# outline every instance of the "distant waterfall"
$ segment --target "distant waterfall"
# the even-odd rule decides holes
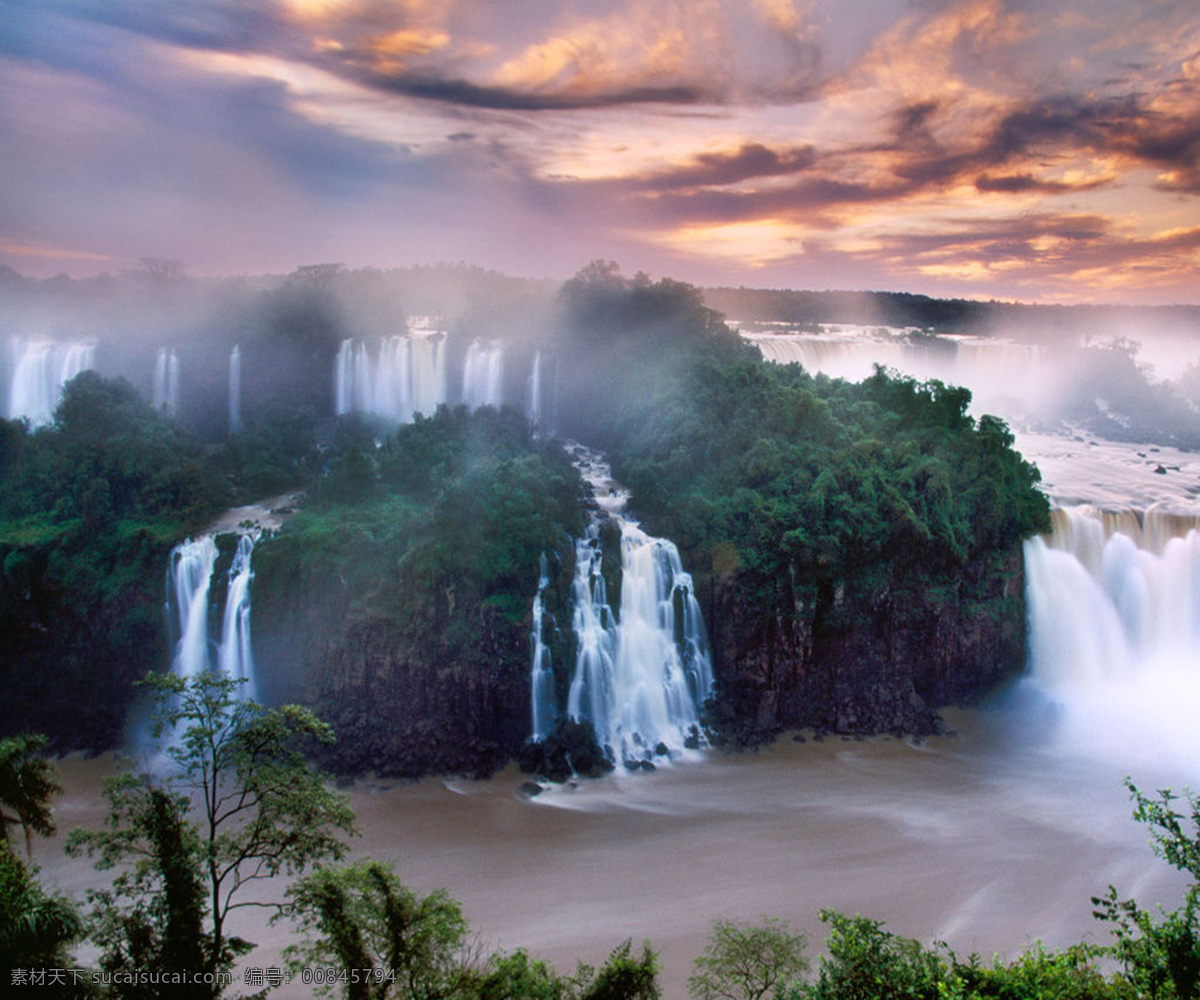
[[[177,414],[179,385],[179,361],[175,348],[162,347],[157,352],[153,386],[152,399],[154,409],[173,417]]]
[[[528,403],[527,414],[536,432],[552,435],[555,433],[555,378],[556,370],[553,357],[538,349],[534,354],[530,376],[527,383]]]
[[[621,595],[618,613],[611,608],[600,570],[602,555],[598,520],[593,522],[586,537],[578,541],[572,594],[576,660],[565,713],[572,718],[591,720],[598,740],[612,758],[631,762],[646,759],[665,748],[676,750],[695,743],[699,736],[700,707],[712,690],[712,669],[703,622],[690,575],[683,571],[677,548],[669,540],[651,537],[622,513],[628,496],[612,481],[608,468],[597,454],[576,447],[575,459],[605,512],[619,526],[621,538]]]
[[[503,402],[503,348],[497,344],[488,344],[476,339],[469,345],[464,364],[462,387],[462,402],[471,410],[484,406],[500,407]]]
[[[414,329],[406,336],[383,338],[373,353],[363,341],[351,338],[343,341],[336,360],[334,382],[334,407],[337,416],[352,412],[368,413],[402,422],[410,422],[416,412],[431,417],[439,404],[447,402],[445,344],[444,335],[432,330]]]
[[[210,635],[210,623],[216,620],[217,610],[210,599],[211,584],[218,555],[215,537],[208,535],[182,543],[173,550],[168,575],[168,611],[178,636],[174,649],[172,671],[188,679],[213,671],[223,676],[245,680],[238,695],[245,698],[257,698],[250,638],[250,583],[252,579],[251,559],[254,543],[253,535],[245,534],[240,537],[229,572],[224,607],[220,614],[221,630],[215,644]]]
[[[241,429],[241,362],[240,347],[236,344],[231,350],[229,362],[228,399],[228,408],[229,434],[237,434]]]
[[[1125,763],[1143,755],[1200,767],[1200,611],[1200,519],[1155,509],[1109,513],[1084,507],[1055,510],[1052,535],[1025,542],[1031,681],[1062,708],[1067,735],[1090,752],[1113,754]]]
[[[90,341],[78,341],[67,343],[39,340],[26,340],[15,337],[10,342],[12,365],[6,412],[9,419],[27,419],[33,427],[50,423],[61,397],[64,384],[86,369],[94,367],[95,343]]]

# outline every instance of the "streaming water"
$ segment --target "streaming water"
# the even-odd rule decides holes
[[[6,416],[10,419],[26,418],[33,427],[50,423],[61,397],[64,384],[81,372],[94,366],[96,344],[91,341],[77,341],[65,343],[41,340],[28,340],[13,336],[10,341],[11,373],[8,389]]]
[[[574,462],[591,488],[600,510],[576,545],[571,603],[576,658],[566,708],[568,718],[591,721],[598,741],[611,759],[630,763],[677,752],[699,742],[700,707],[712,691],[713,676],[704,626],[690,576],[684,571],[677,548],[670,540],[650,536],[624,512],[629,493],[612,480],[610,468],[599,454],[581,446],[570,445]],[[601,565],[603,560],[601,525],[606,520],[616,525],[620,535],[621,563],[619,612],[610,607]],[[536,739],[544,736],[544,708],[537,703],[539,688],[545,689],[546,664],[536,644],[531,674],[535,695],[533,731]],[[539,586],[533,614],[541,618],[543,586]]]
[[[334,381],[334,410],[337,415],[355,412],[372,414],[401,422],[411,421],[416,412],[431,417],[439,404],[448,401],[446,385],[446,357],[444,334],[426,325],[411,322],[407,335],[380,339],[374,351],[363,341],[350,338],[342,342],[335,362]]]

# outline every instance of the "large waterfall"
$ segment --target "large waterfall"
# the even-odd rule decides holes
[[[1071,744],[1085,752],[1118,758],[1127,769],[1140,760],[1183,765],[1194,771],[1200,759],[1200,518],[1175,514],[1155,506],[1145,511],[1104,512],[1088,507],[1055,510],[1052,535],[1028,541],[1025,546],[1031,682],[1060,709],[1062,733]]]
[[[9,419],[25,418],[34,426],[50,423],[61,396],[63,385],[84,370],[94,367],[95,343],[90,341],[77,341],[64,343],[42,340],[30,340],[14,337],[10,341],[11,371],[6,414]]]
[[[215,539],[211,534],[182,543],[173,550],[168,572],[167,597],[168,613],[177,636],[172,662],[172,671],[188,679],[210,671],[242,681],[238,697],[257,698],[250,635],[250,583],[252,579],[251,560],[255,537],[248,533],[241,535],[229,570],[223,610],[219,612],[210,596],[214,570],[219,554]],[[222,623],[216,642],[210,637],[210,628],[218,619]]]
[[[413,322],[407,335],[383,338],[373,350],[363,341],[352,338],[343,340],[336,360],[334,382],[334,407],[337,416],[352,412],[368,413],[401,422],[411,421],[416,412],[431,417],[438,405],[447,401],[445,335],[427,325]]]
[[[594,453],[575,445],[573,457],[594,492],[603,514],[619,527],[621,550],[621,595],[617,612],[610,606],[601,568],[600,518],[593,521],[586,536],[577,542],[572,598],[576,659],[566,709],[568,717],[592,722],[597,740],[612,758],[632,762],[648,758],[665,748],[673,750],[696,744],[700,734],[700,707],[711,692],[713,677],[704,626],[690,576],[683,570],[677,548],[668,540],[650,536],[623,513],[629,495],[613,482],[606,463]],[[544,700],[538,717],[537,691],[546,685],[546,661],[538,659],[539,649],[535,643],[534,676],[535,703],[534,738],[542,738],[548,729]],[[540,612],[541,586],[535,613]]]

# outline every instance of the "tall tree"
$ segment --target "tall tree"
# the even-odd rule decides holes
[[[113,968],[146,967],[147,962],[181,971],[198,962],[203,973],[221,973],[253,946],[229,935],[228,920],[235,911],[249,907],[279,908],[246,890],[278,874],[299,874],[316,862],[345,856],[344,838],[355,831],[347,798],[331,790],[325,776],[308,766],[306,744],[332,742],[332,731],[306,709],[294,705],[270,710],[238,697],[238,681],[209,675],[186,679],[173,675],[148,678],[159,699],[154,735],[169,738],[162,751],[169,764],[164,775],[124,774],[105,785],[110,810],[104,829],[73,831],[67,849],[96,855],[98,869],[124,868],[109,893],[94,893],[104,963]],[[211,985],[206,996],[219,996],[222,986]]]

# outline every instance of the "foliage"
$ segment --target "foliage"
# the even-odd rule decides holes
[[[0,740],[0,840],[9,843],[9,825],[19,825],[23,831],[28,856],[32,856],[32,835],[50,836],[55,832],[55,827],[49,803],[50,798],[62,790],[54,775],[53,765],[39,754],[46,748],[48,741],[44,735],[28,733]]]
[[[782,997],[785,990],[807,972],[809,964],[803,953],[806,945],[805,935],[791,931],[786,921],[765,917],[757,924],[744,926],[728,920],[717,920],[703,953],[695,959],[693,973],[687,983],[692,1000],[762,1000],[767,997]]]
[[[468,926],[458,903],[439,890],[421,898],[403,885],[390,866],[369,859],[344,868],[324,867],[291,886],[289,910],[306,939],[302,945],[289,947],[288,954],[293,970],[326,966],[347,971],[347,982],[317,986],[317,995],[328,996],[338,992],[350,1000],[383,1000],[387,998],[446,998],[464,995],[469,976],[463,958]]]
[[[9,701],[1,732],[30,728],[45,732],[56,745],[104,747],[116,739],[137,678],[164,660],[166,639],[161,610],[161,575],[170,547],[209,518],[226,500],[226,489],[194,441],[144,402],[129,384],[86,371],[67,384],[53,425],[32,431],[22,422],[0,422],[0,673]]]
[[[21,860],[8,837],[8,826],[19,824],[24,830],[27,853],[32,854],[32,833],[48,836],[55,832],[49,797],[61,791],[50,763],[38,754],[47,744],[45,736],[25,734],[0,741],[0,833],[5,841],[0,847],[0,968],[37,967],[66,968],[71,964],[66,949],[82,936],[82,922],[73,903],[60,896],[47,894],[37,881],[35,868]]]
[[[792,996],[813,1000],[938,1000],[940,984],[946,979],[946,963],[937,952],[925,948],[917,941],[901,937],[884,930],[884,923],[859,916],[851,918],[829,910],[821,910],[821,920],[831,928],[825,943],[828,954],[820,958],[817,981],[810,986],[792,992]]]
[[[66,948],[82,936],[83,924],[73,903],[60,896],[47,895],[38,883],[34,873],[15,853],[5,848],[0,848],[0,969],[30,968],[68,968],[71,964]]]
[[[613,951],[603,965],[596,969],[580,964],[572,981],[578,1000],[659,1000],[661,992],[657,982],[658,967],[657,956],[647,941],[643,943],[641,955],[633,955],[631,939],[627,939]]]
[[[970,392],[936,381],[920,382],[880,370],[859,384],[812,375],[797,366],[767,364],[704,308],[695,289],[675,283],[622,279],[612,266],[597,263],[563,287],[566,322],[589,362],[566,395],[581,401],[567,421],[572,433],[608,448],[616,475],[633,491],[633,504],[680,544],[689,565],[730,574],[766,622],[789,616],[808,619],[827,629],[851,629],[856,608],[886,606],[894,619],[924,614],[926,606],[952,599],[969,605],[983,599],[964,578],[968,566],[993,560],[1029,534],[1049,528],[1047,499],[1037,490],[1038,471],[1012,450],[1013,437],[1000,419],[969,416]]]
[[[963,963],[951,955],[952,966],[949,979],[939,996],[949,1000],[1059,1000],[1132,1000],[1133,993],[1116,977],[1107,977],[1095,964],[1097,949],[1083,944],[1074,945],[1061,952],[1048,952],[1038,943],[1008,965],[996,958],[991,967],[985,967],[975,955]]]
[[[156,968],[222,973],[252,945],[227,935],[226,920],[237,909],[272,905],[247,896],[246,888],[278,874],[298,874],[317,861],[344,855],[343,835],[353,832],[353,815],[344,797],[330,791],[322,775],[309,768],[304,753],[314,743],[332,740],[330,729],[298,705],[269,710],[237,697],[238,681],[208,675],[186,680],[174,675],[147,679],[159,699],[155,735],[171,734],[162,752],[171,768],[163,778],[127,773],[105,783],[109,812],[103,829],[72,831],[67,850],[96,856],[99,869],[121,868],[111,890],[92,894],[102,966],[111,971]],[[217,996],[222,988],[216,984],[196,995]]]
[[[659,1000],[656,954],[645,944],[640,955],[634,955],[629,939],[615,949],[599,969],[581,963],[572,977],[562,977],[547,963],[531,959],[526,952],[496,953],[480,961],[469,944],[468,925],[459,904],[440,889],[421,897],[403,884],[390,866],[370,859],[343,868],[324,867],[294,884],[289,891],[289,912],[305,938],[286,952],[293,970],[329,966],[343,971],[338,981],[317,987],[318,996],[338,995],[349,1000],[461,1000]]]
[[[1172,804],[1179,798],[1169,790],[1160,790],[1156,799],[1144,794],[1127,778],[1126,783],[1135,802],[1134,818],[1151,828],[1154,852],[1178,870],[1192,876],[1181,906],[1170,913],[1159,907],[1157,914],[1142,907],[1133,899],[1121,900],[1112,885],[1105,896],[1092,899],[1096,917],[1112,925],[1115,940],[1109,951],[1121,962],[1126,977],[1141,996],[1152,998],[1200,998],[1200,797],[1185,791],[1183,798],[1188,810],[1180,813]]]

